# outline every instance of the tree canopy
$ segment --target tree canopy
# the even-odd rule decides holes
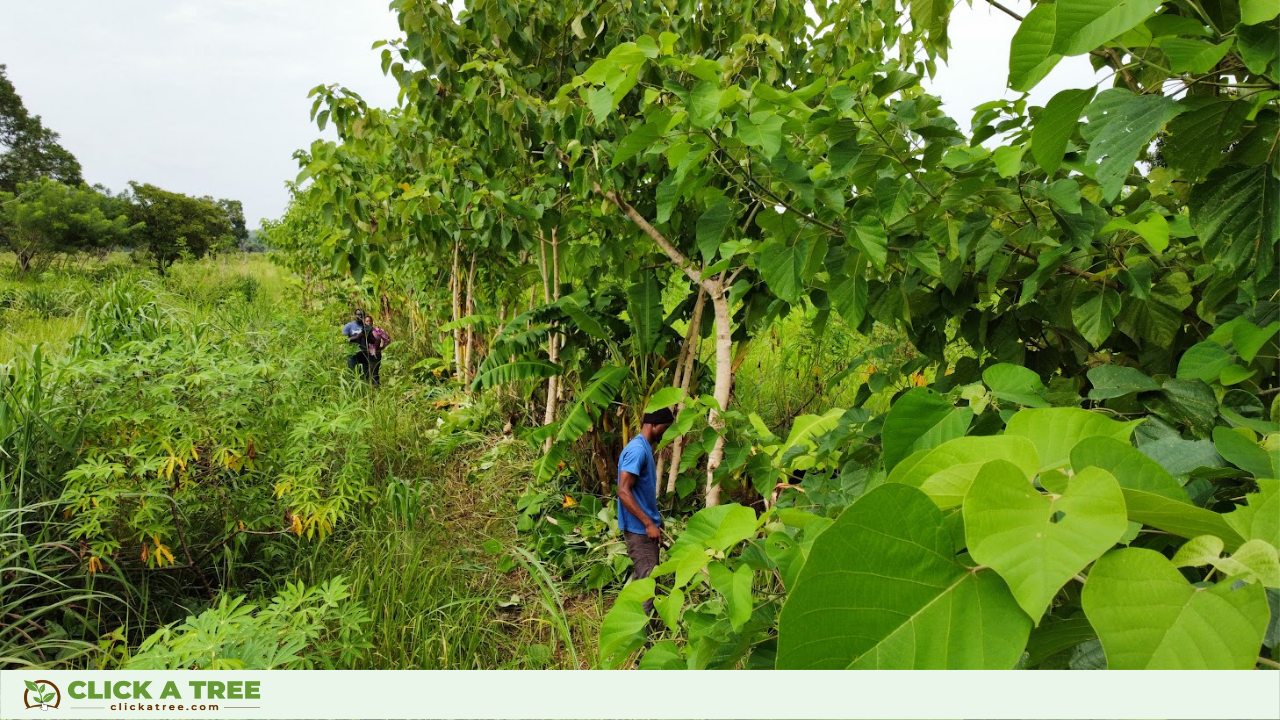
[[[130,222],[120,202],[86,186],[70,186],[47,178],[20,185],[16,195],[0,191],[0,242],[16,254],[19,271],[24,273],[59,253],[70,254],[96,249],[104,249],[126,242],[135,229]]]
[[[72,154],[59,144],[59,135],[43,125],[40,116],[30,114],[9,78],[4,65],[0,64],[0,192],[15,192],[20,184],[48,177],[73,186],[83,183],[80,164]]]
[[[175,262],[184,256],[199,258],[224,246],[230,247],[234,241],[235,231],[226,207],[208,198],[195,198],[136,182],[130,184],[131,194],[128,209],[130,220],[140,226],[134,234],[135,242],[150,259],[161,276]]]

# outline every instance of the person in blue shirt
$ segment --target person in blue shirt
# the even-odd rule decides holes
[[[643,579],[649,576],[658,563],[662,518],[657,508],[657,489],[656,466],[653,450],[675,418],[668,407],[643,416],[640,432],[626,445],[620,456],[617,489],[617,516],[619,528],[623,533],[628,553],[634,565],[634,579]],[[653,601],[649,600],[643,605],[648,614],[653,616]]]
[[[348,366],[350,370],[359,367],[360,375],[371,379],[371,357],[369,351],[369,344],[372,332],[372,324],[366,322],[366,317],[363,310],[357,309],[353,320],[345,325],[342,329],[342,333],[349,343],[356,346],[356,352],[348,358]]]

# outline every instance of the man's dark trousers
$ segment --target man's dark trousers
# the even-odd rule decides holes
[[[634,564],[634,580],[647,579],[658,564],[659,554],[659,541],[655,539],[650,539],[646,534],[623,531],[628,554]],[[654,614],[654,601],[650,599],[644,603],[645,612],[652,618]]]

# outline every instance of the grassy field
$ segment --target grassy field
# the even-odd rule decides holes
[[[37,346],[44,363],[74,365],[86,332],[86,309],[101,300],[106,285],[127,278],[155,291],[164,311],[181,318],[170,332],[199,327],[229,343],[253,343],[254,335],[273,338],[264,351],[283,364],[298,364],[309,376],[300,381],[313,400],[298,400],[300,413],[308,402],[353,401],[369,422],[364,439],[369,451],[362,482],[369,490],[369,500],[354,505],[324,540],[287,535],[240,558],[227,554],[214,564],[221,592],[268,600],[290,581],[315,585],[341,575],[370,616],[368,653],[358,666],[372,668],[589,667],[602,603],[600,594],[555,598],[561,592],[517,566],[498,571],[499,554],[483,549],[492,540],[505,548],[517,545],[515,504],[535,455],[526,443],[504,434],[494,407],[474,404],[451,384],[428,384],[408,371],[420,358],[391,353],[384,369],[384,388],[373,394],[346,375],[345,351],[337,328],[346,320],[346,307],[303,310],[295,283],[265,256],[228,256],[177,266],[163,282],[134,267],[122,255],[33,277],[4,276],[0,288],[0,365],[29,362]],[[119,622],[131,646],[147,632],[203,606],[190,578],[135,568],[88,578],[81,565],[52,580],[107,587],[107,574],[115,574],[114,611],[99,614],[91,634],[110,634]],[[65,541],[66,528],[47,518],[44,532],[27,535],[30,543]],[[4,487],[5,507],[14,508],[19,490]],[[156,601],[162,589],[178,592],[171,604]],[[85,663],[85,655],[68,664]]]
[[[338,303],[303,302],[298,281],[264,255],[235,255],[179,264],[162,280],[121,254],[23,277],[0,275],[0,364],[29,368],[38,347],[42,363],[75,377],[105,372],[100,364],[113,360],[132,373],[148,373],[148,362],[171,364],[182,373],[220,374],[233,387],[271,367],[292,390],[268,401],[259,412],[301,415],[333,408],[360,418],[361,464],[353,470],[360,500],[346,508],[323,539],[280,529],[281,521],[260,517],[249,532],[220,547],[216,518],[187,527],[188,541],[211,546],[199,574],[125,561],[123,553],[157,547],[138,531],[122,534],[109,553],[81,552],[49,582],[95,593],[101,605],[82,616],[84,631],[56,633],[66,666],[136,662],[147,633],[207,608],[209,592],[262,604],[289,591],[290,582],[314,587],[341,577],[356,614],[367,615],[365,649],[334,664],[370,668],[593,668],[601,618],[627,574],[620,543],[609,533],[609,498],[591,498],[579,489],[538,487],[530,470],[539,453],[506,423],[528,411],[511,394],[472,395],[430,371],[433,343],[410,341],[393,345],[384,364],[382,389],[372,393],[345,371],[345,347],[337,331],[350,310]],[[868,342],[841,329],[816,343],[805,329],[812,318],[791,317],[775,333],[752,346],[740,366],[739,403],[777,427],[798,415],[848,403],[871,361],[856,354]],[[95,454],[108,452],[88,441],[73,456],[25,461],[20,471],[46,475],[43,491],[33,494],[31,486],[4,488],[6,507],[18,509],[28,544],[57,544],[78,536],[92,544],[94,533],[29,507],[67,501],[59,478]],[[552,551],[545,542],[547,526],[530,497],[559,505],[558,492],[591,509],[571,519],[595,529]],[[90,424],[111,413],[143,413],[124,400],[115,408],[109,398],[55,417]],[[94,347],[115,326],[150,337],[151,346],[120,345],[113,351]],[[39,624],[49,609],[9,600],[11,610]],[[171,436],[155,439],[164,449],[195,430],[176,425]],[[120,309],[112,298],[123,292],[143,309]],[[91,640],[117,633],[105,657]],[[401,340],[413,331],[390,316],[391,331]],[[133,324],[150,312],[158,326]],[[278,477],[257,480],[281,492]],[[27,644],[12,634],[6,641],[19,649]],[[42,518],[39,532],[29,530],[33,518]],[[185,512],[200,514],[193,498]],[[172,637],[160,647],[178,646]]]

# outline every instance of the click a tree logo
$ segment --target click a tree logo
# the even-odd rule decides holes
[[[60,690],[52,682],[44,680],[25,681],[26,689],[24,693],[24,703],[28,709],[37,708],[46,711],[59,706],[61,699]]]

